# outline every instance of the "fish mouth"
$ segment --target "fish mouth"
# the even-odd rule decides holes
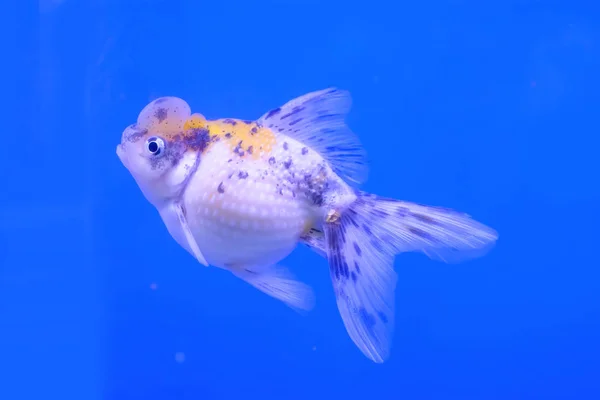
[[[125,163],[126,158],[125,154],[125,150],[122,144],[120,144],[116,146],[116,153],[120,160],[124,165],[126,165],[126,161]]]

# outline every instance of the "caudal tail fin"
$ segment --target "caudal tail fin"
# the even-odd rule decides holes
[[[472,219],[468,215],[444,208],[427,206],[380,197],[359,191],[357,201],[337,217],[324,224],[327,256],[339,310],[350,337],[366,356],[377,363],[383,362],[389,355],[394,324],[394,293],[396,282],[396,274],[393,268],[395,255],[402,252],[422,252],[431,258],[447,262],[458,262],[483,255],[493,247],[498,237],[496,231]]]

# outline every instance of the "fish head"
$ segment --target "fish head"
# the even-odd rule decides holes
[[[116,147],[116,152],[123,165],[128,169],[148,201],[159,208],[166,203],[175,199],[180,196],[190,175],[194,172],[198,165],[201,147],[197,145],[198,137],[203,134],[197,130],[185,129],[186,122],[191,116],[190,106],[182,99],[175,97],[161,97],[146,105],[140,113],[136,123],[129,126],[123,131],[120,144]]]

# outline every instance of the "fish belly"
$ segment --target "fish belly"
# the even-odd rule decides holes
[[[192,178],[184,195],[184,202],[189,226],[200,249],[209,264],[224,268],[237,268],[272,265],[277,263],[292,252],[302,236],[309,228],[314,220],[314,214],[310,206],[290,192],[279,188],[277,174],[269,174],[267,170],[251,163],[241,165],[226,161],[213,164],[213,168],[207,168],[205,164]]]

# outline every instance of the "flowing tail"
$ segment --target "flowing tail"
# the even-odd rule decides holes
[[[471,219],[468,215],[444,208],[427,206],[385,198],[358,191],[358,199],[347,210],[324,224],[325,241],[323,245],[328,261],[339,310],[350,337],[366,356],[378,364],[384,362],[389,356],[394,325],[394,292],[397,278],[393,268],[395,255],[404,252],[422,252],[431,258],[447,262],[457,262],[481,256],[493,247],[498,237],[497,231]]]

